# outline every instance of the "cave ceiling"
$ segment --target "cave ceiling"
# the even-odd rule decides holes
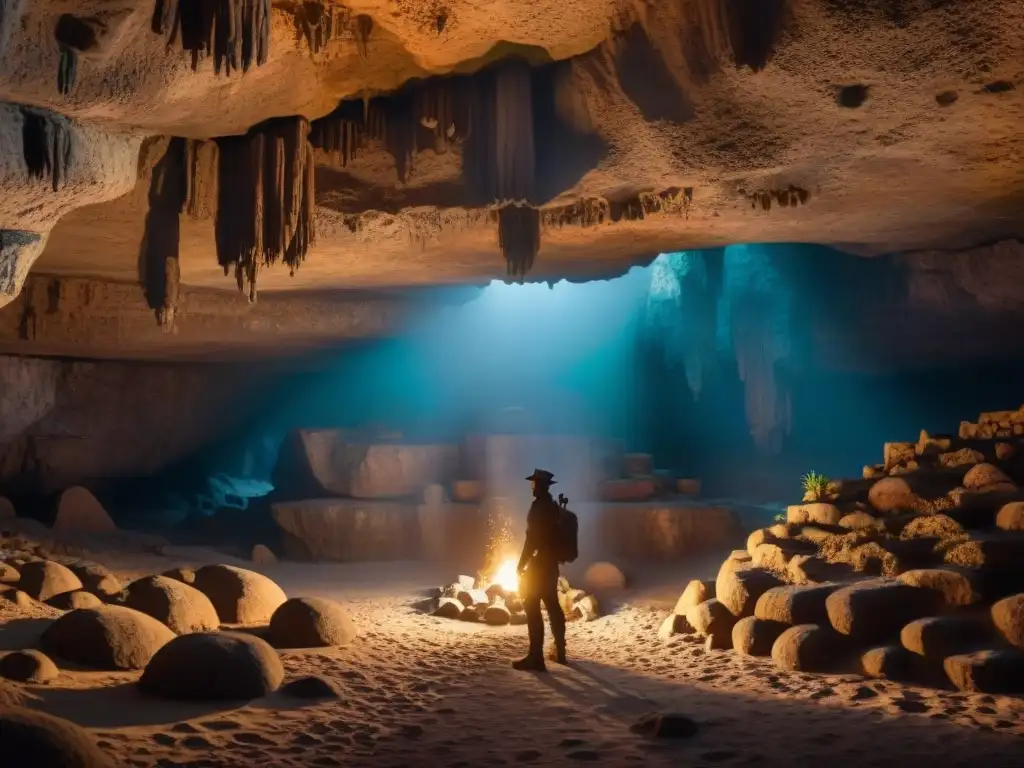
[[[343,3],[254,0],[0,0],[0,304],[13,302],[31,274],[143,285],[161,323],[170,324],[181,291],[257,292],[261,292],[359,290],[476,282],[526,273],[528,279],[601,277],[647,261],[660,252],[755,242],[821,243],[864,256],[923,250],[953,250],[1024,237],[1024,3],[1014,0],[543,0],[483,3],[467,0],[347,0]],[[264,193],[247,197],[257,176]]]

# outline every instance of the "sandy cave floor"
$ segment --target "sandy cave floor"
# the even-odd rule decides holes
[[[655,631],[688,579],[703,573],[683,573],[627,595],[615,613],[588,624],[569,625],[569,649],[575,665],[541,676],[514,672],[507,663],[526,649],[525,627],[496,628],[426,617],[411,606],[428,586],[454,578],[433,564],[304,565],[285,563],[263,571],[281,584],[289,595],[323,596],[345,601],[362,635],[350,648],[283,653],[287,675],[318,674],[332,678],[344,693],[341,701],[307,704],[278,694],[244,705],[171,703],[142,698],[131,685],[138,674],[66,671],[50,686],[28,686],[37,707],[92,728],[102,746],[124,766],[416,766],[569,765],[579,762],[689,766],[787,765],[930,766],[1024,767],[1024,699],[943,692],[847,676],[829,677],[779,672],[768,659],[744,659],[731,652],[707,652],[680,639],[660,642]],[[631,733],[628,726],[651,711],[678,711],[699,721],[699,735],[683,741],[651,741]],[[39,629],[40,608],[33,617],[7,604],[0,611],[0,651],[18,648]],[[128,579],[181,564],[181,559],[114,557],[100,561]]]

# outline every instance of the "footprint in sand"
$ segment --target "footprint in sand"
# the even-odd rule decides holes
[[[525,750],[516,754],[515,759],[519,762],[531,762],[539,759],[542,755],[542,753],[536,750]]]
[[[201,750],[213,749],[213,745],[206,739],[200,736],[192,736],[185,739],[180,744],[188,749]]]
[[[419,739],[423,734],[424,731],[421,725],[403,725],[399,731],[402,737],[412,740]]]
[[[156,733],[152,738],[155,743],[162,746],[172,746],[177,743],[177,739],[169,734],[163,733]]]
[[[835,696],[836,694],[833,688],[826,686],[817,690],[810,695],[810,698],[815,700]]]
[[[597,752],[589,750],[579,750],[573,752],[567,753],[566,757],[573,760],[588,762],[600,760],[600,756]]]
[[[223,731],[236,730],[240,728],[240,724],[234,721],[228,720],[221,720],[217,721],[208,721],[200,722],[199,725],[204,728],[214,731]]]
[[[257,733],[249,732],[243,732],[234,735],[234,740],[238,743],[248,745],[271,746],[276,743]]]
[[[897,708],[904,712],[911,713],[922,713],[927,712],[930,708],[927,703],[917,700],[904,698],[896,700],[892,702]]]
[[[178,733],[182,733],[193,734],[200,733],[200,730],[191,724],[186,722],[182,722],[176,724],[171,727],[171,730]]]
[[[311,746],[322,744],[322,741],[307,733],[298,733],[290,740],[294,745]]]
[[[857,688],[854,692],[852,692],[848,698],[852,701],[857,701],[875,698],[878,696],[878,692],[866,686],[862,686]]]

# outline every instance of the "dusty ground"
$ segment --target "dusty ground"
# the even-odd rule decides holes
[[[362,634],[355,646],[330,651],[285,653],[284,663],[289,676],[314,673],[331,677],[344,691],[341,701],[299,707],[278,694],[243,706],[173,704],[143,699],[132,688],[133,674],[66,672],[53,685],[33,688],[37,706],[91,728],[104,748],[125,766],[389,766],[564,765],[576,763],[718,766],[760,765],[957,766],[1024,766],[1024,701],[1005,697],[948,693],[853,678],[780,673],[767,660],[743,660],[729,652],[705,653],[701,647],[657,640],[656,628],[690,574],[681,572],[674,584],[632,592],[618,612],[587,625],[571,625],[569,639],[574,665],[545,676],[515,673],[507,663],[526,647],[525,628],[491,628],[425,617],[410,607],[424,587],[451,576],[425,566],[304,566],[285,564],[268,571],[292,595],[322,595],[345,601]],[[628,726],[650,711],[679,711],[700,721],[700,734],[682,742],[653,742],[631,733]],[[16,621],[9,607],[0,612],[0,649],[12,648],[38,629],[33,621]],[[125,576],[163,570],[169,560],[106,562]]]

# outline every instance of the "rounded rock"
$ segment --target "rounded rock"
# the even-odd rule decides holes
[[[731,633],[737,618],[731,613],[727,607],[716,598],[712,598],[691,608],[686,615],[687,620],[697,634],[703,637],[713,634]]]
[[[786,624],[759,619],[752,616],[740,619],[732,629],[732,644],[735,650],[742,655],[757,656],[770,656],[775,642],[782,633],[788,628]]]
[[[104,600],[110,599],[119,595],[122,590],[122,586],[118,578],[111,573],[105,566],[96,563],[85,561],[67,563],[68,568],[80,579],[85,590],[96,595]]]
[[[270,619],[270,638],[274,645],[280,648],[302,648],[344,646],[352,642],[357,636],[356,628],[347,613],[341,605],[327,598],[291,598],[279,606]]]
[[[941,597],[942,603],[947,607],[957,607],[973,605],[981,599],[975,587],[976,578],[970,571],[949,566],[939,568],[917,569],[904,572],[897,577],[900,581],[911,586],[936,591]]]
[[[82,589],[83,585],[80,579],[68,568],[56,562],[48,560],[39,560],[25,563],[19,570],[21,577],[18,582],[18,588],[36,600],[45,601],[59,594]]]
[[[928,617],[910,622],[903,627],[900,633],[900,642],[905,649],[925,659],[941,660],[947,657],[971,651],[983,644],[991,636],[991,625],[975,616],[953,616]]]
[[[0,584],[7,585],[16,585],[20,579],[20,572],[13,566],[7,563],[0,562]]]
[[[588,567],[583,577],[583,584],[589,592],[613,591],[622,590],[626,585],[626,580],[622,571],[615,565],[609,562],[597,562]]]
[[[11,707],[0,712],[0,738],[5,756],[16,756],[15,764],[26,768],[49,766],[56,768],[114,768],[115,763],[100,749],[86,730],[71,722],[43,713],[17,707]]]
[[[1004,505],[999,511],[996,518],[996,526],[1004,531],[1019,532],[1024,532],[1024,502],[1012,502]]]
[[[948,657],[943,662],[944,669],[951,683],[958,689],[966,692],[1004,694],[1024,693],[1024,653],[1014,650],[985,650],[972,653]]]
[[[39,684],[45,684],[59,677],[59,670],[52,660],[42,652],[34,650],[22,650],[9,653],[0,658],[0,677],[20,683]]]
[[[58,532],[85,534],[105,533],[117,530],[116,526],[104,508],[90,491],[80,486],[75,486],[66,490],[61,494],[53,524],[53,529]]]
[[[864,652],[860,658],[861,670],[865,676],[873,678],[885,678],[897,681],[904,681],[911,678],[914,664],[912,654],[900,645],[888,645],[872,648]]]
[[[167,626],[177,635],[216,630],[220,624],[217,612],[207,596],[193,587],[165,576],[150,576],[133,581],[124,591],[124,605],[154,618]]]
[[[287,597],[281,588],[269,578],[253,571],[228,565],[207,565],[195,572],[194,587],[206,595],[216,610],[221,622],[231,624],[258,624],[267,622],[278,608],[287,601]]]
[[[848,585],[833,592],[826,598],[826,606],[831,626],[839,633],[865,643],[883,642],[898,635],[904,625],[919,618],[934,614],[941,604],[941,597],[932,590],[913,587],[898,581],[882,580],[871,580]]]
[[[963,479],[963,486],[970,490],[974,490],[981,489],[1002,483],[1011,483],[1010,479],[997,467],[988,463],[981,463],[974,466],[967,472]]]
[[[87,609],[99,607],[103,604],[99,597],[83,589],[70,592],[65,592],[54,596],[47,600],[46,604],[52,607],[67,611],[79,609]]]
[[[342,693],[339,687],[330,679],[319,675],[307,675],[288,682],[280,688],[280,692],[294,698],[315,700],[320,699],[342,699]]]
[[[789,671],[824,672],[833,668],[845,649],[842,638],[830,628],[816,625],[798,625],[787,629],[778,637],[772,647],[771,657],[779,668]]]
[[[991,608],[991,618],[996,629],[1005,641],[1018,648],[1024,650],[1024,594],[1016,594],[994,603]]]
[[[707,600],[715,597],[715,586],[714,582],[706,580],[691,580],[687,585],[677,602],[673,612],[677,615],[684,616],[693,607]]]
[[[149,694],[173,700],[208,701],[244,701],[259,698],[277,690],[284,678],[284,670],[276,651],[264,641],[254,636],[232,632],[217,633],[197,633],[178,636],[165,645],[153,656],[138,682],[139,688]]]
[[[914,510],[918,505],[918,499],[905,479],[898,477],[885,477],[875,483],[869,491],[868,502],[877,511],[884,514]]]
[[[123,606],[104,605],[98,608],[73,610],[59,618],[42,633],[41,642],[43,649],[56,657],[94,668],[110,670],[143,669],[158,651],[175,637],[170,629],[150,616]]]
[[[747,565],[738,568],[721,572],[716,583],[716,597],[736,618],[753,615],[755,605],[760,596],[770,589],[782,585],[782,581],[766,569]]]
[[[761,595],[755,606],[754,615],[758,619],[792,626],[804,624],[829,624],[826,599],[842,585],[836,584],[813,584],[811,585],[789,585],[772,588]]]
[[[194,585],[196,575],[194,570],[187,568],[176,567],[163,572],[161,575],[189,585]]]
[[[511,620],[511,612],[503,605],[491,605],[486,608],[483,613],[483,619],[485,623],[494,626],[502,626],[510,624]]]

